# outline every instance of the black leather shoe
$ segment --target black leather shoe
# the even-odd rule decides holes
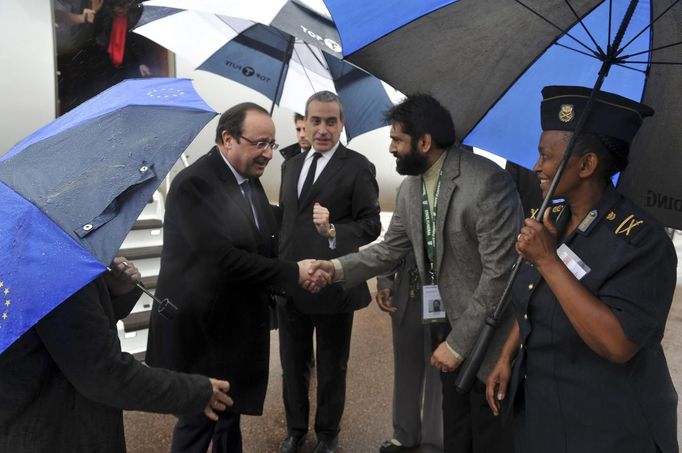
[[[334,453],[337,451],[338,443],[337,437],[332,440],[319,440],[313,452],[314,453]]]
[[[279,449],[279,453],[296,453],[305,440],[305,435],[299,436],[295,436],[293,435],[286,438],[281,444]]]
[[[390,440],[385,440],[381,445],[379,449],[379,453],[393,453],[406,452],[413,447],[407,447],[402,445],[398,445],[394,443]]]

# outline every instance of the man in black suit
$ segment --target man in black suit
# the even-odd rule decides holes
[[[164,227],[164,244],[156,293],[162,299],[168,296],[179,309],[170,320],[155,302],[152,311],[146,360],[150,365],[223,378],[230,382],[234,404],[214,422],[199,414],[179,417],[173,435],[171,452],[205,452],[211,440],[214,452],[240,453],[242,449],[239,424],[240,414],[261,415],[267,384],[269,360],[269,319],[268,308],[272,294],[294,286],[305,278],[305,263],[277,261],[277,224],[259,179],[278,145],[274,142],[275,126],[266,110],[253,103],[242,103],[228,110],[220,118],[216,133],[216,147],[177,175],[168,194]]]
[[[341,145],[339,140],[344,123],[342,106],[336,94],[324,91],[313,95],[306,103],[305,130],[313,148],[285,162],[280,193],[280,205],[283,214],[279,255],[288,260],[310,258],[329,259],[354,251],[377,238],[381,229],[375,168],[364,156]],[[284,306],[278,306],[280,353],[283,371],[283,394],[289,435],[280,448],[281,453],[295,453],[304,441],[308,429],[310,360],[313,349],[312,335],[315,330],[317,358],[317,411],[315,419],[315,429],[318,442],[314,453],[335,452],[345,400],[345,382],[354,310],[366,307],[371,299],[366,282],[345,291],[335,284],[314,295],[297,288]]]
[[[295,156],[310,149],[311,145],[306,135],[305,128],[305,120],[304,116],[294,112],[294,120],[297,139],[297,143],[288,146],[280,149],[280,153],[283,157],[285,162]]]

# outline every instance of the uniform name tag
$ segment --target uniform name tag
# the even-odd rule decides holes
[[[591,271],[590,267],[585,264],[566,244],[562,244],[557,250],[557,254],[562,261],[567,267],[572,274],[580,281],[585,275]]]
[[[440,295],[439,290],[437,285],[425,285],[422,287],[423,315],[423,323],[443,322],[446,321],[446,314],[444,305]]]

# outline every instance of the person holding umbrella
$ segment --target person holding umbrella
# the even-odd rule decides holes
[[[208,420],[217,420],[217,414],[233,403],[227,392],[230,386],[227,381],[148,367],[134,359],[132,355],[121,351],[115,322],[128,314],[142,293],[135,285],[141,277],[137,267],[118,256],[110,266],[112,270],[98,277],[49,313],[0,355],[0,452],[126,452],[122,409],[177,414],[200,413]],[[0,276],[0,292],[3,296],[3,308],[11,313],[14,295],[12,282]]]
[[[526,452],[677,452],[676,425],[677,396],[671,380],[661,343],[676,283],[676,255],[671,240],[651,215],[615,191],[610,178],[627,166],[629,146],[644,119],[655,112],[647,106],[608,92],[598,92],[582,134],[575,138],[574,154],[569,158],[554,195],[564,201],[544,211],[543,224],[529,217],[517,237],[516,250],[525,259],[512,289],[512,302],[516,320],[498,361],[487,381],[487,400],[495,415],[500,414],[503,401],[506,412],[514,412],[516,450]],[[588,88],[568,86],[545,86],[541,105],[542,133],[539,144],[539,158],[534,168],[545,196],[592,91]]]

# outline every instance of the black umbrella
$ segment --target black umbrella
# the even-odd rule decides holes
[[[682,85],[682,5],[679,0],[632,1],[628,2],[520,0],[512,1],[485,0],[473,1],[459,0],[442,7],[425,10],[423,3],[414,7],[422,16],[411,14],[393,15],[387,20],[404,26],[392,30],[385,20],[374,30],[355,36],[353,46],[345,45],[346,57],[404,92],[431,91],[450,108],[461,136],[469,143],[494,152],[501,152],[476,141],[483,139],[474,132],[491,116],[499,122],[491,131],[507,148],[516,149],[523,140],[511,138],[527,131],[517,123],[523,104],[539,104],[540,87],[547,85],[594,85],[594,89],[539,213],[549,205],[575,141],[590,114],[595,93],[600,90],[610,72],[620,69],[643,77],[642,96],[632,96],[655,108],[657,116],[642,128],[631,148],[631,163],[618,188],[650,210],[666,225],[682,228],[682,186],[676,180],[682,165],[682,135],[677,130],[682,118],[682,103],[676,93]],[[478,340],[458,374],[457,388],[463,391],[469,391],[500,318],[507,306],[511,287],[520,263],[519,258],[496,309],[486,321]],[[534,65],[540,62],[556,43],[567,58],[582,56],[598,65],[591,83],[568,79],[548,68],[542,73],[532,74]],[[327,0],[327,4],[344,41],[346,25],[354,22],[348,17],[362,15],[362,3],[350,5],[339,0]],[[424,36],[437,43],[424,53]],[[602,23],[589,23],[594,13],[606,18]],[[565,71],[583,75],[580,67],[569,67]],[[534,146],[518,152],[536,153]],[[644,49],[634,43],[645,41]],[[539,113],[533,117],[539,127]],[[504,102],[509,94],[514,102]],[[537,130],[532,139],[537,142]],[[554,77],[543,77],[547,72]]]
[[[682,229],[682,186],[676,182],[682,163],[682,135],[676,131],[682,120],[682,98],[676,94],[682,84],[682,4],[679,0],[640,0],[635,4],[618,51],[610,48],[630,2],[605,0],[425,0],[418,2],[383,2],[385,11],[380,11],[380,2],[369,0],[325,0],[340,34],[345,58],[380,78],[404,93],[429,91],[450,109],[460,138],[466,143],[490,151],[528,167],[534,162],[540,128],[539,117],[540,89],[547,85],[572,85],[593,86],[602,62],[613,56],[603,88],[654,107],[656,115],[643,126],[631,148],[631,164],[619,182],[619,190],[650,211],[666,226]]]

